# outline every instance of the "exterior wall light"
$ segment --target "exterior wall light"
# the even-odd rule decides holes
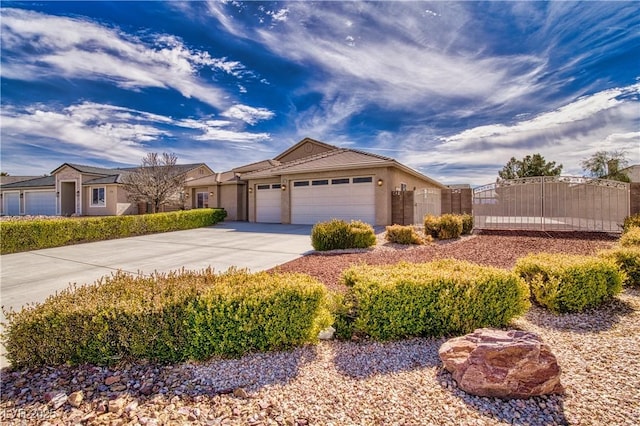
[[[383,185],[383,181],[382,179],[378,179],[377,184],[378,186],[382,186]]]
[[[79,198],[80,194],[80,191],[78,191],[80,190],[76,191],[76,196],[78,196]]]
[[[21,192],[20,195],[20,199],[23,199],[24,197],[24,193]]]
[[[286,191],[286,187],[287,188],[285,184],[282,184],[281,187],[282,191]]]
[[[251,188],[248,188],[248,192],[251,193],[253,192],[253,188],[249,187]]]
[[[60,193],[58,190],[56,193],[56,194],[57,199],[60,195]]]
[[[209,192],[209,195],[212,196],[214,195],[214,192]]]

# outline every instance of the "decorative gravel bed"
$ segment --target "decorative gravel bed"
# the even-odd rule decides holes
[[[216,425],[498,425],[503,424],[536,425],[574,424],[579,425],[637,425],[640,417],[640,355],[640,291],[628,288],[618,299],[587,313],[556,316],[535,306],[512,326],[537,333],[551,346],[563,370],[562,381],[566,389],[566,395],[507,401],[470,396],[459,390],[438,359],[437,351],[444,339],[412,339],[384,344],[369,341],[347,342],[325,342],[287,352],[248,355],[238,360],[219,360],[166,366],[142,363],[118,365],[112,368],[89,366],[32,369],[23,371],[2,371],[0,411],[2,424],[65,424],[154,425],[193,424]],[[311,264],[310,271],[337,289],[336,272],[352,262],[389,263],[400,260],[421,261],[437,257],[456,257],[509,268],[516,258],[531,251],[590,253],[610,245],[611,238],[553,238],[537,235],[516,236],[491,234],[475,236],[455,242],[418,248],[402,249],[386,246],[364,253],[326,256],[312,255],[284,265],[280,269],[302,271]]]

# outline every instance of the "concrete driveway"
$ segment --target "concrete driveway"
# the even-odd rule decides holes
[[[121,270],[133,273],[151,274],[155,271],[164,272],[183,268],[197,270],[211,266],[217,271],[222,271],[232,266],[249,269],[254,272],[267,269],[297,258],[312,249],[310,237],[311,225],[258,224],[243,222],[223,222],[210,227],[75,245],[0,256],[1,277],[0,282],[0,303],[6,308],[12,307],[17,310],[29,303],[45,301],[46,297],[67,287],[69,283],[86,284],[94,283],[98,278]],[[0,364],[6,366],[4,357],[0,356]],[[0,320],[4,321],[4,315],[0,315]]]
[[[148,274],[158,271],[164,272],[182,268],[199,270],[210,266],[219,271],[235,266],[256,271],[268,269],[299,257],[312,249],[310,238],[311,226],[303,225],[261,224],[242,222],[223,222],[214,226],[202,228],[75,245],[0,256],[1,279],[0,284],[0,301],[3,306],[17,309],[27,303],[44,301],[47,296],[67,287],[69,283],[93,283],[100,277],[122,270],[127,272]]]

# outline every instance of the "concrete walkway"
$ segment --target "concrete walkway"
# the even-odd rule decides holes
[[[151,274],[155,271],[164,272],[183,268],[197,270],[211,266],[217,271],[223,271],[232,266],[256,271],[268,269],[299,257],[312,249],[310,237],[311,225],[258,224],[243,222],[223,222],[211,227],[75,245],[0,256],[0,303],[6,308],[19,309],[26,304],[45,301],[46,297],[67,287],[70,283],[91,284],[101,277],[121,270],[133,273]],[[4,367],[6,362],[3,358],[1,363]],[[0,315],[0,320],[4,321],[4,315]]]

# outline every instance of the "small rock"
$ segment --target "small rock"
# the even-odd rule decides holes
[[[119,414],[122,412],[124,405],[124,400],[123,400],[119,398],[114,400],[110,400],[108,404],[108,412],[111,413]]]
[[[110,386],[120,381],[120,376],[116,376],[111,376],[106,378],[104,382],[104,383],[106,386]]]
[[[148,383],[144,383],[140,388],[139,392],[143,395],[147,396],[151,395],[154,391],[154,387],[153,383],[146,382]]]
[[[131,413],[136,411],[139,405],[137,401],[132,401],[132,402],[128,404],[125,408],[125,412],[127,413]]]
[[[72,393],[68,396],[68,400],[69,404],[76,408],[80,406],[84,398],[84,395],[82,391],[77,391]]]
[[[241,388],[237,388],[233,391],[233,395],[236,397],[241,398],[248,398],[249,396],[245,389]]]
[[[121,392],[126,390],[127,388],[128,387],[124,384],[122,384],[118,383],[111,386],[110,390],[114,392]]]
[[[320,332],[318,338],[321,340],[332,340],[336,331],[336,329],[331,326],[329,326]]]
[[[67,402],[68,398],[68,397],[65,393],[61,393],[54,397],[50,403],[53,409],[56,410],[62,406]]]

